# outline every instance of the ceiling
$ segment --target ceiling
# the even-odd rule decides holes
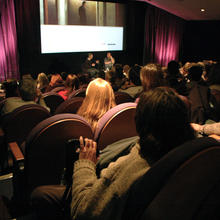
[[[186,20],[220,20],[220,0],[140,0],[156,6],[167,11],[180,17]],[[206,11],[202,12],[201,12],[202,7]]]

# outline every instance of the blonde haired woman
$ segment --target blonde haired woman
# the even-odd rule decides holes
[[[89,83],[89,84],[86,91],[86,96],[82,104],[77,113],[77,114],[82,116],[89,122],[92,127],[94,131],[96,127],[98,120],[110,109],[116,105],[115,102],[115,98],[113,90],[110,84],[106,81],[100,78],[97,78]]]

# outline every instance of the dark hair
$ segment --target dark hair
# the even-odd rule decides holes
[[[167,71],[169,75],[176,76],[178,76],[180,74],[179,71],[180,66],[178,62],[174,60],[173,60],[169,62],[167,67]]]
[[[153,89],[160,86],[164,86],[165,84],[165,82],[163,78],[163,73],[160,65],[151,63],[143,67],[141,71],[141,80],[144,92],[145,91],[149,91],[147,90]]]
[[[3,87],[5,90],[6,95],[5,96],[6,98],[11,97],[19,96],[18,95],[18,81],[15,79],[8,79],[2,83],[3,85]]]
[[[20,81],[19,86],[19,91],[21,98],[25,101],[34,101],[36,97],[37,94],[35,93],[37,92],[36,89],[36,82],[34,80],[28,79],[24,79]]]
[[[200,65],[194,65],[188,70],[189,72],[189,78],[194,81],[200,81],[201,79],[201,78],[203,71],[203,67]]]
[[[136,65],[132,67],[131,67],[129,71],[129,77],[130,81],[136,85],[136,86],[140,86],[141,84],[140,76],[141,66],[137,65]]]
[[[144,92],[141,96],[136,110],[136,114],[135,118],[137,131],[140,137],[140,141],[141,153],[149,162],[153,163],[159,159],[164,155],[174,148],[188,140],[194,139],[194,132],[190,125],[189,121],[188,112],[187,108],[184,102],[179,98],[177,93],[171,88],[165,87],[159,87],[152,90],[147,91],[149,92]]]

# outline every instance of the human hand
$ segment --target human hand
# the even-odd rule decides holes
[[[201,132],[203,129],[203,125],[198,124],[194,123],[191,123],[191,127],[196,131]]]
[[[80,136],[80,148],[79,159],[84,159],[89,160],[96,164],[97,160],[96,154],[97,148],[97,143],[90,139],[86,138],[85,137],[84,141],[82,136]]]

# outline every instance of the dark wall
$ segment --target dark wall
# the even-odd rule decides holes
[[[184,32],[183,39],[182,58],[183,62],[190,61],[198,61],[206,59],[210,59],[219,60],[220,58],[220,21],[187,21],[186,24]]]

